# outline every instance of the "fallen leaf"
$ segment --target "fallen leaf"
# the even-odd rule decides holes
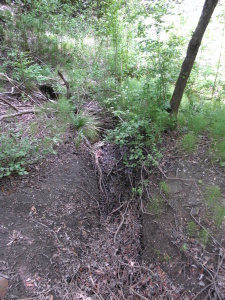
[[[0,277],[0,299],[2,299],[6,293],[7,292],[8,284],[8,280],[6,278],[2,277]]]

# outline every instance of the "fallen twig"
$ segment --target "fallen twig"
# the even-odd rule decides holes
[[[115,256],[119,262],[121,264],[129,267],[130,268],[135,268],[142,269],[149,272],[154,278],[158,276],[156,275],[152,272],[153,271],[148,268],[143,266],[130,265],[119,260],[117,256],[115,254]]]
[[[198,297],[207,289],[214,284],[212,283],[211,283],[206,286],[195,295],[194,298],[190,299],[192,300],[199,299]]]
[[[35,112],[35,110],[33,109],[31,110],[22,111],[14,114],[12,114],[0,116],[0,121],[7,118],[11,118],[23,115],[24,114],[34,114]]]
[[[19,84],[18,86],[14,83],[15,81],[13,80],[5,74],[4,73],[0,73],[0,76],[5,78],[17,89],[22,93],[24,93],[24,95],[25,95],[35,104],[37,104],[35,100],[28,94],[24,91],[23,91],[18,87],[22,84]]]
[[[11,107],[18,112],[19,112],[18,108],[13,105],[8,101],[5,99],[1,97],[0,96],[0,101],[4,102],[5,103]]]
[[[138,293],[131,287],[130,286],[130,290],[136,295],[140,298],[145,300],[149,300],[149,299],[143,296]]]
[[[194,217],[192,213],[190,213],[191,216],[194,220],[203,230],[207,232],[207,234],[211,237],[214,242],[215,243],[219,245],[221,247],[222,247],[220,243],[214,238],[202,224]]]
[[[84,192],[94,200],[95,200],[96,204],[97,202],[98,208],[100,206],[98,200],[91,194],[87,191],[81,187],[76,185],[76,187],[80,189]]]
[[[121,223],[119,225],[115,233],[114,238],[114,244],[116,242],[116,238],[118,233],[124,222],[126,213],[129,205],[129,202],[128,202],[124,213],[122,214],[121,212],[122,218]]]
[[[56,232],[53,230],[48,226],[34,219],[31,219],[32,221],[46,228],[52,233],[53,233],[53,234],[60,245],[61,244],[62,244],[58,238]]]
[[[195,179],[190,178],[186,178],[172,177],[168,177],[162,169],[158,166],[159,171],[162,173],[167,180],[177,180],[186,181],[190,181],[195,182]]]

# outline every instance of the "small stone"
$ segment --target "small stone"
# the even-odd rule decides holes
[[[195,217],[196,216],[198,216],[199,212],[200,211],[198,206],[194,207],[192,207],[191,211],[191,215]]]

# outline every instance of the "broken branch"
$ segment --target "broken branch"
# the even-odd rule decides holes
[[[2,121],[4,119],[11,118],[23,115],[24,114],[30,114],[30,113],[34,114],[35,112],[35,110],[34,109],[30,110],[23,111],[13,114],[12,114],[0,116],[0,121]]]
[[[11,107],[18,112],[20,111],[16,108],[18,107],[16,107],[9,102],[5,99],[0,97],[0,101],[4,102],[5,103]]]

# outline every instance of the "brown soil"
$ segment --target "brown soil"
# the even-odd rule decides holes
[[[124,152],[109,144],[97,143],[91,146],[87,141],[78,151],[69,135],[59,148],[57,156],[53,156],[31,167],[29,175],[20,177],[14,176],[2,179],[0,183],[0,242],[0,276],[9,276],[9,288],[4,299],[35,299],[40,300],[75,299],[156,299],[224,299],[224,226],[216,227],[215,223],[206,207],[204,193],[208,185],[215,184],[221,187],[222,201],[225,193],[224,170],[215,165],[207,158],[210,141],[203,139],[195,153],[187,156],[179,152],[176,145],[176,140],[166,135],[164,139],[166,150],[159,167],[155,168],[150,177],[145,177],[148,184],[144,190],[143,197],[132,197],[131,184],[140,181],[140,176],[125,168],[121,161]],[[152,213],[149,202],[156,196],[161,198],[158,216]],[[207,243],[203,244],[199,239],[198,234],[202,228],[206,228],[210,233]],[[158,188],[161,180],[168,182],[170,190],[167,195]],[[195,221],[197,233],[190,237],[187,228],[190,221]],[[192,209],[197,207],[197,213]]]
[[[80,267],[80,259],[90,254],[86,244],[97,235],[101,233],[101,229],[97,199],[99,199],[99,193],[96,176],[90,165],[89,158],[75,152],[73,148],[63,146],[60,150],[57,158],[43,162],[41,166],[35,166],[36,170],[31,172],[29,176],[24,176],[20,178],[12,177],[1,182],[0,200],[1,204],[0,229],[1,251],[0,266],[1,272],[10,277],[10,286],[7,299],[25,298],[34,294],[38,294],[38,299],[46,299],[52,295],[57,299],[63,299],[59,293],[66,293],[68,286]],[[59,285],[59,291],[55,287]]]
[[[159,216],[150,216],[144,213],[143,216],[143,241],[144,247],[143,254],[143,258],[152,262],[158,262],[174,282],[183,286],[185,290],[190,292],[189,296],[200,294],[195,299],[225,299],[225,240],[224,236],[225,226],[225,219],[223,218],[222,224],[216,226],[216,221],[213,210],[207,206],[207,189],[211,186],[218,186],[221,191],[221,196],[219,200],[213,199],[213,208],[224,207],[225,203],[224,199],[225,191],[225,176],[224,169],[213,163],[209,157],[209,153],[210,141],[203,136],[198,148],[193,154],[189,155],[181,154],[177,147],[177,142],[168,138],[163,160],[152,176],[148,192],[149,197],[147,200],[151,209],[152,199],[157,196],[160,200]],[[163,192],[159,187],[162,181],[167,183],[169,191],[168,193]],[[205,242],[201,237],[202,232],[208,232]],[[211,289],[205,288],[212,283],[212,277],[218,287],[210,285]],[[196,224],[192,233],[190,224]],[[217,288],[218,293],[214,292]]]

